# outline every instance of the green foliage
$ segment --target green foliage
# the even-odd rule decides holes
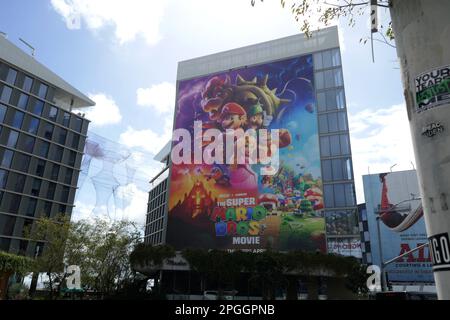
[[[159,246],[155,246],[147,245],[140,243],[133,250],[130,255],[130,262],[132,266],[160,266],[165,259],[171,258],[175,256],[175,251],[172,247],[164,245]]]
[[[33,265],[33,261],[29,258],[13,254],[0,251],[0,273],[7,272],[22,274],[24,274],[32,269]]]

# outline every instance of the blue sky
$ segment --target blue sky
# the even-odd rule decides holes
[[[252,8],[249,0],[162,0],[158,1],[138,0],[2,0],[0,14],[0,31],[6,32],[10,40],[18,44],[18,38],[22,37],[35,46],[37,59],[86,94],[90,94],[97,103],[95,109],[83,111],[93,120],[91,131],[123,144],[141,156],[135,163],[139,166],[138,183],[128,185],[126,193],[130,196],[120,214],[142,222],[145,216],[148,186],[144,183],[157,168],[150,158],[170,136],[172,118],[177,62],[183,60],[299,33],[299,28],[288,9],[282,9],[278,0],[266,0]],[[358,202],[364,201],[361,174],[387,171],[396,163],[395,170],[411,169],[414,159],[395,49],[375,41],[375,63],[372,63],[370,45],[361,45],[358,39],[369,36],[368,15],[360,18],[355,27],[347,27],[344,21],[339,26],[346,95],[349,117]],[[93,206],[92,187],[85,184],[77,197],[75,215],[88,216]]]

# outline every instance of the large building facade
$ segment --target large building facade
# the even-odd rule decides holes
[[[74,206],[74,199],[89,122],[80,114],[76,114],[71,110],[96,105],[91,100],[4,37],[0,35],[0,246],[0,250],[28,256],[36,256],[43,250],[44,242],[35,243],[26,238],[26,232],[39,217],[53,217],[59,213],[70,217]]]
[[[289,121],[281,119],[289,110],[288,108],[282,116],[280,111],[272,116],[280,119],[289,130],[292,138],[292,145],[280,151],[282,162],[291,163],[291,167],[282,168],[289,179],[290,188],[281,187],[282,192],[271,184],[273,196],[262,200],[267,193],[260,188],[254,195],[269,211],[263,227],[267,236],[281,224],[280,228],[272,232],[277,236],[261,237],[261,247],[274,244],[281,250],[318,249],[339,254],[361,256],[361,252],[350,143],[342,68],[337,27],[332,27],[315,33],[312,39],[306,39],[304,35],[297,35],[185,61],[179,63],[177,78],[177,98],[174,128],[181,128],[185,119],[179,120],[179,114],[190,112],[182,109],[186,99],[186,93],[200,83],[210,84],[219,79],[229,78],[236,81],[236,87],[242,84],[261,86],[260,79],[267,75],[266,85],[275,86],[274,68],[280,68],[285,73],[293,73],[292,77],[280,84],[286,87],[299,79],[305,82],[293,90],[295,97],[285,101],[292,101],[298,98],[303,113],[288,115]],[[150,192],[146,233],[147,243],[156,244],[168,243],[178,248],[186,246],[195,247],[230,248],[230,244],[223,244],[230,227],[205,223],[205,228],[213,229],[220,238],[204,241],[210,235],[202,234],[202,227],[189,229],[189,219],[185,220],[184,214],[200,217],[204,208],[219,202],[221,195],[215,195],[208,174],[203,173],[209,169],[170,166],[170,175]],[[312,226],[303,227],[306,221],[313,221],[315,228],[307,236],[323,242],[315,247],[295,238],[296,232],[288,231],[293,228],[303,228],[298,234]],[[190,185],[180,183],[180,174],[197,179]],[[310,133],[296,130],[297,125],[312,128]],[[202,199],[198,206],[191,199],[195,195]],[[154,214],[155,210],[160,210],[164,206],[164,216]],[[283,88],[267,88],[274,92],[284,92]],[[308,148],[300,143],[306,139],[310,139]],[[166,200],[162,205],[159,200],[163,193]],[[165,148],[164,155],[169,157],[170,149]],[[305,160],[308,150],[313,156]],[[253,84],[250,75],[258,78]],[[197,177],[199,172],[208,178]],[[249,116],[250,107],[244,106]],[[156,218],[162,221],[155,225]],[[240,190],[232,186],[229,190]],[[192,240],[199,234],[198,241]],[[204,99],[207,88],[202,93]],[[150,237],[156,233],[160,237]],[[198,110],[192,110],[196,115]],[[250,88],[255,92],[259,90]]]

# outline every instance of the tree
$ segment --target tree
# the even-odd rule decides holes
[[[32,270],[33,261],[29,258],[16,255],[0,251],[0,300],[4,299],[7,293],[8,281],[10,277],[13,273],[22,274]]]
[[[426,225],[428,236],[431,240],[430,250],[434,259],[434,275],[439,299],[450,299],[450,253],[448,255],[450,222],[450,135],[443,134],[444,128],[450,121],[450,41],[450,20],[447,15],[450,10],[450,0],[392,0],[386,1],[376,0],[356,2],[352,0],[337,0],[332,4],[318,0],[291,0],[290,7],[295,18],[301,24],[301,30],[310,36],[311,26],[316,13],[320,14],[317,21],[326,25],[342,17],[348,18],[349,24],[353,26],[355,17],[362,14],[369,4],[374,7],[387,7],[392,21],[386,31],[387,38],[395,40],[395,45],[400,62],[405,99],[412,137]],[[283,8],[289,1],[281,0]],[[256,0],[251,0],[253,6]]]

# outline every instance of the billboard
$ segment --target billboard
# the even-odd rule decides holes
[[[174,130],[181,129],[193,135],[200,128],[202,132],[213,129],[216,134],[227,136],[230,129],[279,131],[278,163],[271,167],[261,163],[231,164],[195,160],[191,163],[172,163],[170,181],[168,220],[166,242],[178,249],[187,247],[202,248],[259,250],[269,248],[277,250],[326,250],[320,159],[312,54],[294,58],[251,66],[187,80],[178,81],[178,86]],[[181,153],[193,153],[186,158],[195,158],[196,138],[194,138],[190,149]],[[200,155],[204,154],[211,143],[202,137]],[[173,138],[172,160],[180,140]],[[273,168],[273,173],[263,173],[265,167]]]
[[[360,239],[354,238],[339,238],[331,239],[329,238],[327,242],[328,252],[329,253],[346,256],[352,256],[358,258],[362,258],[361,242]]]
[[[406,171],[367,175],[363,177],[364,191],[366,202],[367,218],[369,230],[373,264],[380,266],[382,261],[385,262],[428,242],[426,232],[422,206],[416,172],[412,170]],[[431,266],[431,257],[427,246],[403,257],[385,268],[389,281],[398,282],[434,282]],[[380,239],[378,236],[377,215],[379,217]]]

